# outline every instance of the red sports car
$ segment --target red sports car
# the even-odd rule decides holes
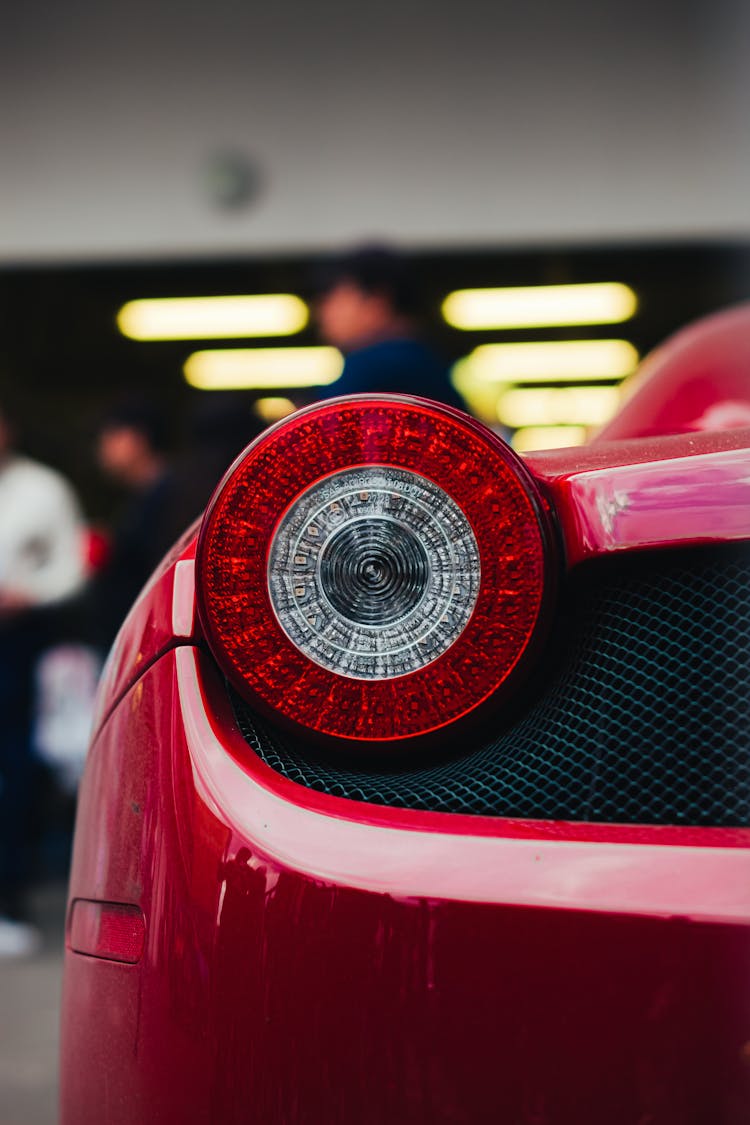
[[[70,891],[64,988],[61,1102],[63,1125],[500,1123],[504,1125],[739,1125],[750,1120],[750,781],[748,686],[750,595],[750,306],[694,324],[653,355],[619,417],[586,448],[519,456],[470,417],[424,400],[382,396],[341,398],[297,412],[259,437],[228,471],[204,516],[165,560],[127,618],[104,671],[94,736],[80,796]]]

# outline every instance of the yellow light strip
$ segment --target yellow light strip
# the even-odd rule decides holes
[[[131,301],[122,307],[117,316],[118,329],[128,338],[143,341],[194,339],[226,339],[262,336],[287,336],[301,331],[308,322],[309,315],[307,306],[297,295],[281,293],[239,296],[148,299]]]
[[[511,445],[519,452],[527,452],[543,449],[553,449],[579,446],[585,443],[587,434],[585,427],[571,426],[551,426],[547,427],[527,427],[516,431],[511,440]]]
[[[600,425],[610,420],[617,411],[622,395],[617,386],[569,386],[557,388],[511,388],[501,394],[497,403],[497,416],[500,421],[511,428],[530,426],[545,426],[565,424]]]
[[[279,420],[294,412],[295,408],[295,404],[287,397],[275,396],[266,396],[258,399],[254,404],[254,411],[263,421],[269,424]]]
[[[633,316],[637,308],[637,295],[628,285],[616,282],[603,283],[504,288],[468,289],[454,291],[445,298],[442,307],[443,317],[450,326],[463,330],[476,330],[575,325],[612,324],[624,322]]]
[[[306,387],[333,383],[340,375],[343,368],[343,357],[336,347],[315,347],[263,348],[208,350],[194,352],[188,357],[183,369],[186,380],[193,387],[210,390],[258,388],[268,389],[279,388]]]
[[[457,385],[476,382],[519,383],[538,381],[560,381],[575,382],[623,378],[635,369],[639,356],[634,346],[623,339],[605,339],[526,343],[488,344],[478,347],[455,365],[454,370]]]

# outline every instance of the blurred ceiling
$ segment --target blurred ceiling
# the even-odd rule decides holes
[[[745,236],[750,229],[750,149],[748,145],[750,6],[739,1],[645,0],[504,5],[475,0],[355,5],[346,0],[199,3],[193,0],[68,1],[28,0],[5,8],[0,43],[0,153],[0,262],[135,260],[317,251],[362,236],[389,237],[414,247],[606,242],[618,239]]]

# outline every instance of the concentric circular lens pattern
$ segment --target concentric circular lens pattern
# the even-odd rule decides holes
[[[363,467],[334,474],[306,490],[284,515],[273,538],[268,567],[268,587],[274,611],[288,638],[312,660],[335,673],[359,679],[385,679],[405,675],[429,664],[445,652],[463,632],[476,603],[480,582],[479,548],[467,518],[448,493],[420,475],[395,467]]]
[[[302,734],[375,746],[431,735],[510,692],[529,663],[546,614],[554,558],[549,508],[522,460],[494,434],[458,411],[408,396],[347,396],[306,408],[266,431],[239,458],[218,489],[203,520],[196,555],[198,610],[206,639],[220,667],[242,694],[272,718],[294,725]]]
[[[360,625],[377,627],[397,623],[414,609],[422,599],[430,573],[429,560],[419,539],[395,519],[356,518],[334,533],[321,554],[320,574],[323,593],[332,607],[343,617]]]

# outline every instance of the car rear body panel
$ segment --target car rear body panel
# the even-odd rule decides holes
[[[245,789],[233,757],[196,724],[212,691],[210,664],[188,646],[163,655],[125,696],[92,746],[77,837],[71,897],[138,904],[144,910],[148,935],[142,963],[129,966],[67,952],[63,1123],[310,1121],[547,1121],[565,1125],[611,1122],[740,1122],[750,1093],[750,994],[737,983],[750,979],[747,851],[736,834],[702,829],[651,829],[654,843],[632,828],[635,844],[599,825],[598,840],[566,839],[562,824],[537,839],[516,836],[514,823],[375,809],[322,797],[311,810],[305,790],[282,781],[282,798],[248,769]],[[231,763],[235,780],[222,798],[211,770],[223,764]],[[552,873],[518,878],[525,863]]]
[[[133,965],[66,949],[63,1009],[61,1125],[376,1123],[499,1123],[529,1125],[747,1125],[750,1098],[750,826],[733,812],[724,822],[588,818],[470,815],[340,796],[345,787],[298,783],[263,762],[241,729],[222,676],[208,650],[194,611],[195,532],[178,546],[136,603],[114,647],[100,691],[97,727],[80,795],[70,893],[71,912],[77,899],[138,907],[146,920],[143,956]],[[560,580],[648,551],[674,558],[679,547],[750,541],[750,429],[656,437],[636,403],[625,415],[616,441],[530,456],[527,462],[554,513],[562,546]],[[702,389],[689,410],[711,411],[723,392],[697,369]],[[667,352],[665,394],[642,398],[662,405],[677,384],[671,364],[676,352]],[[747,771],[735,753],[726,785],[748,785]],[[649,746],[657,770],[662,747],[657,729]],[[740,639],[736,668],[746,668],[747,637]],[[737,715],[747,717],[741,686],[735,692]],[[446,752],[467,750],[461,730]],[[674,777],[682,766],[672,747]]]

